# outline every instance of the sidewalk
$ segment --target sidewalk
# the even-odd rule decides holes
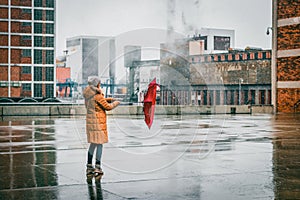
[[[152,127],[149,131],[141,118],[136,116],[109,116],[109,125],[110,143],[104,146],[103,159],[104,176],[99,180],[87,180],[85,173],[86,151],[87,145],[84,132],[85,124],[84,117],[68,118],[4,118],[0,125],[0,199],[279,199],[286,198],[295,199],[300,198],[300,133],[300,115],[257,115],[216,116],[173,116],[156,118]]]

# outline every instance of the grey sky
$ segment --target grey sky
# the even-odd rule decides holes
[[[202,27],[207,28],[214,28],[235,29],[235,47],[240,48],[244,48],[247,46],[252,46],[266,48],[271,48],[271,36],[266,36],[266,28],[271,25],[271,0],[169,0],[175,2],[174,13],[170,13],[170,7],[167,0],[57,0],[57,55],[62,55],[65,48],[66,38],[81,35],[114,36],[119,36],[129,31],[138,30],[148,28],[154,28],[166,30],[168,23],[171,24],[174,30],[185,35],[191,35]]]

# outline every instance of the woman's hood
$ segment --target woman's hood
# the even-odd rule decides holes
[[[83,95],[85,99],[89,99],[93,97],[97,94],[101,94],[101,89],[98,88],[94,86],[89,85],[85,90],[84,89]]]

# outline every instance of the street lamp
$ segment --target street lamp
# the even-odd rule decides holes
[[[243,83],[243,79],[241,78],[239,78],[239,105],[241,105],[241,84]]]

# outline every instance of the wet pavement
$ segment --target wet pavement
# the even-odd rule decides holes
[[[0,199],[300,199],[300,115],[283,115],[222,115],[156,116],[151,131],[147,128],[141,116],[109,116],[108,124],[110,139],[110,143],[104,145],[103,160],[104,176],[98,179],[86,177],[85,172],[86,154],[85,117],[54,118],[42,117],[10,117],[2,118],[0,122]]]

